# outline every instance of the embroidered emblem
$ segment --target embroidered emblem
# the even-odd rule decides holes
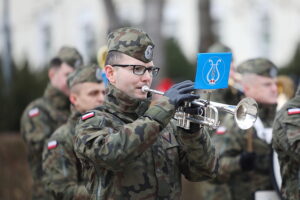
[[[289,109],[288,110],[288,115],[300,114],[300,108],[291,108]]]
[[[58,145],[57,141],[55,140],[48,142],[48,147],[47,145],[48,149],[49,150],[56,148]]]
[[[153,56],[153,47],[150,45],[148,45],[145,51],[144,55],[146,59],[151,60]]]
[[[80,118],[83,120],[85,120],[91,118],[95,116],[95,113],[94,112],[90,112],[85,114]]]
[[[225,133],[227,129],[226,127],[222,126],[218,127],[218,128],[215,133],[218,135],[221,135],[225,134]]]
[[[29,117],[31,118],[39,115],[40,112],[38,108],[35,108],[31,109],[28,113]]]

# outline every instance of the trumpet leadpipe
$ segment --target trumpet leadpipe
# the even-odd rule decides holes
[[[163,94],[165,93],[157,90],[151,89],[147,86],[145,85],[144,87],[143,85],[141,89],[144,93],[149,92],[150,92],[161,95],[165,95]]]

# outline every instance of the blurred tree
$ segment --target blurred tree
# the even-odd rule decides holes
[[[173,39],[167,39],[166,42],[165,50],[166,54],[166,67],[165,65],[166,71],[166,77],[168,77],[177,82],[185,80],[194,80],[195,73],[196,69],[196,64],[192,63],[189,62],[182,52],[179,46],[175,40]]]
[[[279,74],[283,75],[287,75],[293,78],[296,84],[299,82],[300,76],[300,43],[299,43],[294,55],[293,59],[292,59],[288,65],[284,67],[279,69]]]
[[[199,48],[199,52],[206,52],[211,45],[216,41],[216,37],[213,31],[213,24],[214,22],[211,16],[210,9],[211,7],[210,0],[200,0],[198,1],[199,17],[199,30],[200,36],[199,45],[198,50]]]
[[[154,81],[153,83],[154,87],[156,85],[158,80],[160,80],[165,77],[166,77],[165,56],[165,40],[162,34],[163,11],[164,10],[165,0],[144,0],[144,21],[143,25],[144,29],[149,35],[153,41],[156,46],[155,45],[154,58],[154,64],[159,67],[160,67],[160,72],[158,76]]]
[[[19,67],[15,66],[14,69],[15,69],[12,75],[11,89],[8,95],[3,92],[3,80],[1,80],[0,89],[0,106],[1,110],[0,121],[0,132],[7,131],[18,131],[19,129],[20,118],[22,113],[27,105],[33,100],[38,97],[42,95],[48,81],[47,73],[47,69],[42,71],[34,72],[30,71],[30,67],[28,62],[24,60],[24,63]],[[2,76],[2,71],[0,71],[0,76]]]
[[[104,4],[108,20],[108,33],[117,28],[121,27],[121,21],[117,14],[115,6],[112,0],[104,0]],[[102,0],[100,0],[100,4],[102,1]]]

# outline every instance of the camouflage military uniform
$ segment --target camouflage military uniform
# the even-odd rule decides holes
[[[247,130],[241,130],[235,123],[233,117],[228,115],[224,121],[226,122],[216,133],[213,137],[213,142],[218,150],[220,151],[220,167],[218,176],[218,180],[222,182],[226,182],[229,186],[232,198],[235,200],[249,200],[253,198],[254,192],[261,190],[272,190],[273,187],[270,176],[271,171],[271,151],[272,153],[271,145],[259,138],[258,138],[256,129],[253,127]],[[242,152],[247,152],[247,132],[249,131],[253,132],[253,139],[252,141],[253,149],[256,155],[255,168],[250,171],[243,171],[241,168],[239,163]],[[264,119],[262,122],[265,127],[271,127],[274,118],[275,108],[274,106],[259,105],[259,118]],[[222,127],[226,128],[221,131]]]
[[[271,156],[272,152],[271,143],[271,130],[276,110],[276,104],[264,104],[258,103],[258,118],[253,127],[247,130],[241,130],[236,124],[232,115],[227,115],[224,120],[222,125],[217,130],[212,138],[213,142],[220,153],[220,166],[219,173],[215,181],[224,182],[228,184],[232,200],[249,200],[254,199],[255,192],[265,190],[273,190],[271,179]],[[270,78],[275,78],[277,70],[274,64],[265,59],[252,59],[241,64],[237,69],[240,74],[254,74]],[[247,157],[243,155],[252,156],[251,163],[248,156],[248,161],[241,164],[245,157]]]
[[[180,199],[181,193],[181,173],[185,175],[188,180],[195,181],[205,180],[214,174],[216,160],[214,147],[211,144],[209,134],[202,130],[199,132],[191,134],[186,132],[170,123],[170,119],[175,114],[174,106],[170,104],[167,97],[163,97],[153,106],[149,106],[149,100],[140,100],[131,98],[113,86],[109,84],[107,98],[103,107],[83,115],[76,127],[75,151],[83,166],[84,172],[84,177],[89,179],[87,186],[88,190],[93,194],[93,199]]]
[[[24,139],[27,144],[28,150],[28,158],[29,162],[34,183],[33,188],[34,188],[33,195],[33,199],[47,199],[44,192],[43,184],[41,183],[42,171],[42,154],[44,142],[52,134],[55,129],[67,121],[69,114],[69,110],[70,106],[67,95],[66,96],[58,90],[53,87],[49,84],[47,88],[43,97],[34,101],[27,107],[22,116],[21,121],[21,133]]]
[[[273,147],[278,154],[282,178],[282,191],[284,199],[293,200],[300,200],[300,142],[300,136],[299,132],[300,128],[300,116],[299,118],[300,110],[300,88],[299,86],[295,97],[287,102],[280,110],[277,114],[274,122],[273,129]]]
[[[21,120],[21,133],[27,145],[28,151],[28,159],[31,170],[33,181],[33,199],[52,199],[46,193],[41,180],[43,174],[42,169],[42,153],[45,140],[60,126],[67,121],[70,111],[70,104],[67,96],[59,90],[55,88],[49,83],[45,91],[44,96],[36,100],[29,104],[23,113]],[[67,64],[72,67],[79,67],[82,63],[82,58],[78,51],[75,48],[64,46],[59,51],[55,58]]]
[[[73,137],[75,133],[74,128],[80,113],[73,111],[71,116],[66,124],[65,124],[55,131],[51,137],[47,140],[43,154],[43,167],[44,175],[43,180],[45,183],[46,189],[50,191],[53,196],[57,199],[90,199],[87,190],[85,189],[84,182],[82,178],[80,167],[81,167],[79,160],[77,159],[73,150]]]
[[[75,125],[77,120],[80,115],[75,106],[72,106],[72,114],[68,120],[68,122],[56,130],[48,140],[46,143],[43,153],[43,168],[44,174],[43,178],[47,190],[57,199],[76,199],[80,200],[89,199],[90,197],[84,185],[84,181],[82,178],[80,163],[75,154],[73,146],[73,137],[75,133]],[[102,83],[101,74],[101,70],[97,66],[91,65],[76,70],[68,76],[68,85],[70,89],[77,84],[88,82],[93,83]]]

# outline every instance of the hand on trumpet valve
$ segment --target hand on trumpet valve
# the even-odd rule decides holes
[[[192,115],[198,115],[203,116],[205,115],[205,111],[204,107],[200,107],[202,106],[192,104],[190,107],[184,107],[183,110],[184,112]]]
[[[174,105],[176,109],[180,106],[182,106],[185,101],[190,102],[194,100],[199,98],[199,95],[193,94],[190,93],[194,90],[194,83],[191,81],[187,80],[174,85],[168,90],[164,93],[164,96],[166,96],[170,99],[170,103]]]

